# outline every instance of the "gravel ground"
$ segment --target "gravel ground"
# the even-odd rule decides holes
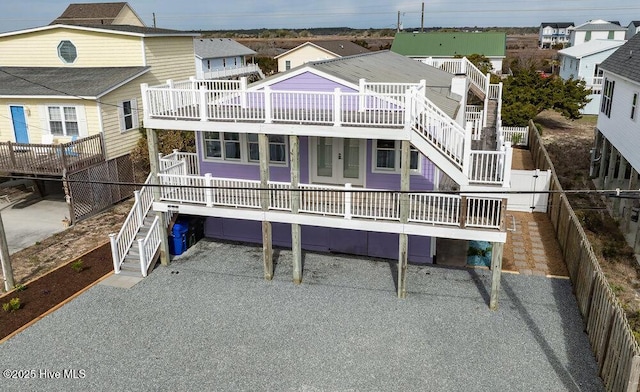
[[[61,371],[76,370],[78,379],[1,380],[2,390],[129,390],[157,390],[386,391],[599,391],[603,390],[568,280],[503,274],[500,309],[494,313],[487,307],[490,271],[409,266],[407,279],[409,294],[405,301],[395,298],[395,263],[334,255],[306,253],[303,285],[291,283],[291,253],[279,250],[274,281],[262,280],[261,248],[234,244],[202,241],[167,267],[160,267],[132,289],[97,286],[0,346],[1,369]]]

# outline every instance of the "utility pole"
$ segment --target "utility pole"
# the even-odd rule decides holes
[[[155,12],[151,15],[153,15],[153,27],[156,28],[156,17]]]
[[[13,272],[12,268],[8,249],[8,245],[4,228],[4,227],[0,213],[0,261],[2,265],[2,270],[4,281],[4,285],[5,291],[11,291],[14,287],[14,281]]]
[[[424,18],[425,8],[425,4],[426,3],[422,2],[422,6],[421,21],[421,32],[424,32]]]
[[[398,11],[397,16],[397,32],[400,32],[400,11]]]

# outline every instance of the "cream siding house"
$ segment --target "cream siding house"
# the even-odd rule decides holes
[[[5,91],[0,111],[11,113],[11,106],[23,106],[26,122],[26,131],[30,144],[53,140],[63,142],[74,136],[79,138],[103,133],[107,159],[128,154],[135,145],[140,134],[137,130],[141,122],[141,95],[139,87],[141,83],[157,84],[173,78],[182,79],[194,73],[193,33],[133,26],[101,26],[50,25],[43,27],[15,32],[0,34],[0,51],[5,54],[0,61],[2,67],[30,67],[31,74],[20,74],[24,91],[17,90]],[[58,106],[64,114],[64,107],[76,107],[67,110],[71,117],[77,117],[79,132],[52,130],[50,114],[55,116],[58,110],[48,108]],[[6,123],[0,129],[0,140],[17,142],[12,118],[20,114],[14,109],[13,117],[0,119]],[[65,84],[65,75],[85,70],[85,80],[76,80],[75,85]],[[60,80],[38,79],[36,74],[45,69],[58,75]],[[106,74],[113,76],[120,75],[120,79],[110,79],[108,84],[94,79]],[[30,92],[29,81],[39,80],[38,85],[42,88],[37,92]],[[86,86],[93,86],[90,95],[83,95]],[[126,68],[136,69],[131,73],[124,72]],[[94,77],[88,76],[92,69],[96,72]],[[51,92],[41,91],[47,87],[52,87]],[[33,59],[39,59],[34,67]]]
[[[309,62],[314,61],[333,59],[348,56],[369,52],[367,49],[349,41],[336,40],[332,41],[321,41],[307,42],[275,57],[278,62],[278,72],[283,72]]]
[[[144,27],[145,24],[132,8],[125,2],[111,2],[107,3],[78,3],[70,4],[64,12],[55,20],[50,24],[101,25],[127,25]]]

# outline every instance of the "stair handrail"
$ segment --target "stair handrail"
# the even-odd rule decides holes
[[[134,242],[136,235],[144,223],[144,218],[150,209],[153,202],[153,195],[150,187],[143,186],[140,191],[135,191],[134,196],[135,200],[133,205],[118,234],[109,234],[111,246],[113,265],[114,263],[114,271],[116,274],[120,273],[121,267],[127,253]],[[145,184],[151,184],[151,173],[145,181]]]
[[[469,78],[471,82],[487,95],[488,95],[489,83],[489,74],[485,75],[470,61],[465,57],[463,58],[464,64],[465,75]]]
[[[470,138],[470,134],[471,130],[464,128],[433,103],[425,96],[413,90],[411,94],[410,122],[412,130],[414,131],[438,150],[462,170],[465,166],[466,149],[470,150],[470,143],[466,141]]]
[[[141,271],[143,277],[147,276],[149,267],[161,242],[161,235],[160,220],[158,216],[156,216],[146,236],[142,239],[138,239],[139,256]]]

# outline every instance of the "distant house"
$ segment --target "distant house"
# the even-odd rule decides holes
[[[635,35],[640,31],[640,21],[631,21],[627,28],[626,37],[627,41],[628,40]]]
[[[231,39],[225,38],[195,38],[194,43],[195,57],[196,77],[199,79],[210,79],[235,78],[252,74],[260,75],[261,79],[265,77],[256,64],[249,63],[250,57],[257,53],[253,50]]]
[[[595,39],[612,40],[624,40],[627,29],[617,24],[602,20],[592,20],[570,29],[570,35],[571,33],[570,42],[571,46],[576,46]]]
[[[350,41],[344,40],[329,40],[325,41],[320,41],[306,42],[294,48],[275,57],[278,62],[278,72],[283,72],[287,70],[312,61],[332,59],[350,56],[370,52],[367,49]]]
[[[558,44],[567,45],[570,41],[570,28],[574,27],[574,22],[562,22],[558,23],[554,22],[544,22],[540,24],[539,37],[539,47],[543,49],[548,49]]]
[[[636,34],[624,45],[620,47],[601,64],[604,79],[600,109],[597,122],[592,163],[592,175],[597,178],[596,184],[602,189],[637,190],[640,186],[638,173],[640,172],[640,102],[640,35]],[[636,253],[640,252],[640,225],[638,217],[640,212],[640,200],[631,193],[628,197],[613,197],[612,202],[612,211],[620,221],[620,226],[625,232],[626,237],[633,239],[632,245]]]
[[[593,40],[583,44],[563,49],[558,52],[560,62],[559,67],[559,76],[566,80],[571,78],[584,80],[587,88],[592,89],[591,100],[582,110],[581,113],[586,114],[597,114],[599,110],[601,91],[602,88],[603,72],[599,65],[627,41],[603,40]]]
[[[449,59],[477,54],[483,55],[489,59],[495,73],[501,73],[503,60],[506,56],[506,34],[499,32],[429,32],[425,33],[413,32],[401,32],[396,34],[390,51],[418,60],[434,60]]]
[[[57,24],[76,25],[126,25],[144,27],[146,26],[142,20],[126,2],[113,2],[109,3],[78,3],[70,4],[64,12],[50,24],[53,25]]]

